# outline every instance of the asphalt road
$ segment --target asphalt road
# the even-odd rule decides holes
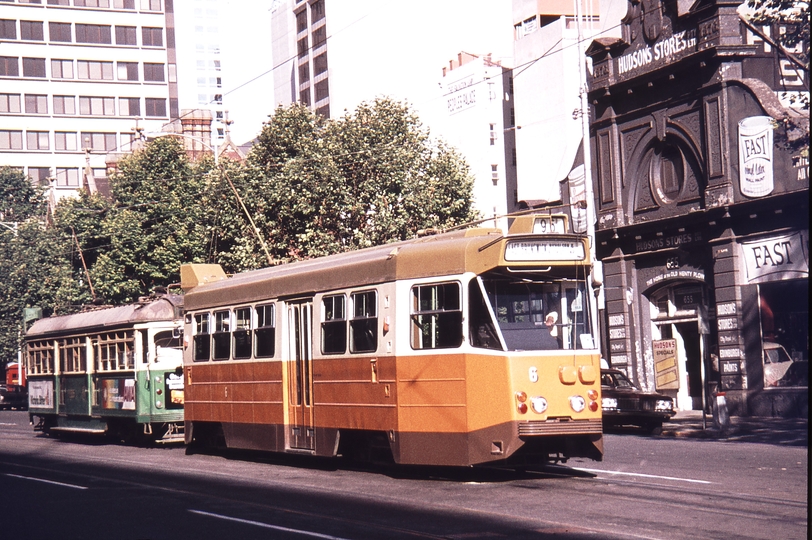
[[[604,462],[578,461],[521,474],[511,471],[429,468],[351,468],[341,461],[242,453],[186,455],[183,446],[142,448],[85,438],[51,439],[32,432],[26,412],[0,411],[0,536],[4,539],[251,539],[255,538],[438,539],[723,538],[806,539],[808,530],[808,449],[804,446],[659,437],[614,433],[606,435]]]

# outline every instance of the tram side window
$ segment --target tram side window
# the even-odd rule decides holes
[[[416,286],[412,288],[412,316],[411,343],[413,349],[455,348],[461,345],[463,337],[462,332],[462,317],[460,295],[460,287],[457,282]]]
[[[322,342],[322,354],[342,354],[346,352],[347,340],[347,325],[345,307],[345,295],[325,296],[322,301],[323,315],[323,321],[321,326]]]
[[[60,344],[60,369],[62,373],[78,373],[85,372],[87,367],[87,350],[84,338],[79,337],[77,338],[68,338]]]
[[[213,360],[229,360],[230,354],[231,328],[230,311],[226,310],[220,311],[214,313],[214,332],[212,337],[213,345]]]
[[[353,316],[350,322],[350,352],[354,353],[365,352],[373,352],[377,350],[378,327],[377,310],[377,296],[375,291],[356,293],[351,294],[351,299],[353,307]]]
[[[95,364],[96,369],[100,371],[108,371],[134,369],[134,339],[132,334],[127,332],[114,332],[112,333],[99,335],[95,340],[95,351],[96,353]]]
[[[210,358],[211,347],[210,326],[210,315],[207,313],[201,313],[194,316],[195,327],[194,330],[194,361],[208,361]]]
[[[27,369],[28,374],[50,374],[54,372],[53,344],[48,341],[28,342],[27,351]]]
[[[235,320],[234,329],[232,333],[233,347],[233,357],[236,359],[243,359],[250,358],[252,347],[251,320],[251,307],[244,307],[234,309]]]
[[[256,307],[256,329],[254,330],[255,338],[255,357],[262,358],[272,357],[275,353],[275,305],[261,305]]]

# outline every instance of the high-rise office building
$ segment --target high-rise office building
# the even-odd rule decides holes
[[[167,0],[0,0],[0,163],[23,171],[35,182],[53,187],[52,200],[73,193],[85,183],[85,169],[91,169],[94,176],[105,177],[107,156],[110,152],[128,152],[138,130],[157,131],[179,115],[176,69],[173,2]]]

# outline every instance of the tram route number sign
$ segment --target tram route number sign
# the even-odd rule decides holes
[[[676,340],[672,339],[656,340],[652,342],[656,387],[658,390],[671,389],[679,389],[679,369],[678,371]]]
[[[564,261],[585,260],[585,254],[584,243],[577,241],[550,238],[550,239],[517,240],[508,242],[505,249],[504,261],[522,261],[526,262],[545,261]]]

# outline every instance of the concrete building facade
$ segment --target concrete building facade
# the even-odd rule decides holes
[[[160,131],[163,125],[179,115],[176,69],[173,0],[2,0],[0,4],[0,163],[22,170],[35,182],[51,187],[53,202],[85,185],[84,169],[90,169],[94,176],[106,177],[105,157],[109,152],[128,152],[138,128],[148,131]]]

